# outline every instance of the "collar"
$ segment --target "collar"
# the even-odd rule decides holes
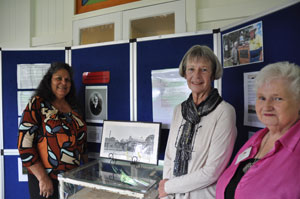
[[[294,124],[280,139],[275,142],[275,149],[280,144],[284,147],[291,152],[293,152],[295,149],[300,140],[300,120]],[[267,128],[261,129],[263,130],[258,131],[257,136],[253,138],[251,145],[252,145],[257,151],[259,147],[262,140],[266,133],[268,133],[269,129]]]
[[[282,136],[279,140],[283,146],[287,148],[290,152],[293,152],[295,149],[300,140],[300,120],[299,120]]]
[[[253,139],[252,137],[249,139],[252,139],[252,141],[250,145],[252,146],[253,150],[254,151],[250,153],[254,155],[255,154],[256,154],[259,149],[261,143],[264,136],[268,133],[269,129],[267,128],[265,128],[260,130],[255,134],[257,135],[253,135]]]

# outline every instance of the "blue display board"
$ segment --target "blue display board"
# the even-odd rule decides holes
[[[110,82],[107,84],[92,84],[95,85],[107,85],[107,120],[121,120],[130,121],[130,51],[130,47],[129,43],[117,44],[103,46],[74,49],[73,48],[71,52],[72,56],[72,66],[74,70],[75,75],[74,76],[76,86],[79,97],[80,104],[85,105],[85,87],[87,86],[82,83],[82,74],[85,72],[110,71]],[[95,143],[88,143],[88,147],[90,152],[100,152],[100,145]],[[102,126],[102,124],[91,123],[87,123],[88,125],[95,126]],[[83,105],[83,110],[83,114],[85,111]]]
[[[143,41],[137,42],[137,117],[138,121],[153,122],[152,101],[152,94],[151,71],[154,70],[172,68],[178,68],[181,60],[184,55],[189,48],[196,44],[201,45],[206,45],[213,49],[213,34],[196,35],[164,39],[160,39],[148,41]]]
[[[109,120],[130,120],[130,73],[129,75],[130,70],[129,66],[130,62],[129,49],[129,43],[124,44],[117,44],[106,46],[93,47],[81,49],[76,49],[71,51],[72,57],[72,66],[74,70],[75,75],[74,76],[77,91],[80,95],[80,101],[84,103],[85,97],[85,85],[82,84],[82,76],[83,72],[110,71],[110,82],[107,84],[96,84],[99,85],[108,85],[108,108],[107,106]]]
[[[17,149],[18,125],[17,88],[17,64],[26,64],[45,63],[49,63],[57,61],[61,62],[65,62],[65,50],[38,50],[32,51],[28,50],[20,51],[8,51],[2,50],[2,73],[3,75],[2,80],[3,112],[3,121],[4,143],[4,149]]]
[[[151,71],[153,70],[173,68],[178,68],[181,60],[184,55],[188,49],[194,45],[204,45],[208,46],[213,50],[213,35],[211,32],[210,34],[206,34],[180,37],[137,42],[137,117],[138,121],[153,122],[152,101],[152,92]],[[164,155],[169,132],[169,129],[162,129],[160,134],[159,147],[159,159],[164,159]]]
[[[243,74],[247,72],[259,71],[260,69],[268,64],[280,61],[288,61],[300,65],[300,60],[299,51],[300,41],[299,37],[300,33],[300,26],[295,23],[295,19],[300,19],[300,3],[291,6],[248,22],[239,25],[230,29],[221,32],[222,35],[239,29],[260,21],[262,21],[263,29],[263,39],[264,61],[258,63],[250,64],[229,68],[225,68],[222,80],[222,95],[225,100],[234,106],[237,114],[237,121],[238,135],[234,154],[248,139],[248,131],[257,132],[258,128],[246,126],[243,124],[244,118],[244,101]]]
[[[5,174],[4,176],[5,180],[5,199],[25,199],[29,198],[29,194],[28,183],[26,182],[19,182],[18,169],[18,157],[20,156],[4,156],[4,160]]]
[[[10,50],[10,51],[2,50],[2,86],[3,108],[3,129],[4,149],[17,149],[18,129],[18,118],[17,95],[17,64],[51,63],[56,61],[63,62],[65,61],[65,50],[30,50],[16,51]],[[12,156],[4,155],[4,168],[5,172],[4,176],[5,180],[5,199],[25,198],[29,198],[28,187],[28,182],[18,182],[18,169],[17,158],[20,156]]]

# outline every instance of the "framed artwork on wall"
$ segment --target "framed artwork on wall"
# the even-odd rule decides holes
[[[76,0],[76,14],[80,14],[83,13],[100,9],[114,6],[128,3],[137,1],[141,1],[139,0],[117,0],[119,1],[113,0]]]

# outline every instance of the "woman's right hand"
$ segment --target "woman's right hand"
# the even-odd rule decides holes
[[[160,181],[159,184],[158,193],[159,191],[159,198],[162,198],[167,196],[168,195],[165,191],[165,184],[168,180],[169,179],[164,179]]]
[[[53,190],[53,185],[52,181],[48,175],[46,175],[40,179],[39,180],[40,195],[47,198],[51,196],[53,194],[54,188]]]

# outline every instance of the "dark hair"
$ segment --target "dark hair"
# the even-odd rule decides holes
[[[69,92],[66,96],[65,98],[67,102],[68,102],[72,109],[76,109],[79,107],[77,106],[76,93],[75,86],[73,78],[73,73],[72,66],[71,68],[68,64],[61,62],[53,62],[47,72],[44,76],[35,92],[33,96],[39,96],[49,102],[53,102],[56,98],[52,91],[51,84],[52,77],[54,73],[61,69],[66,69],[69,74],[71,83],[71,87]]]

